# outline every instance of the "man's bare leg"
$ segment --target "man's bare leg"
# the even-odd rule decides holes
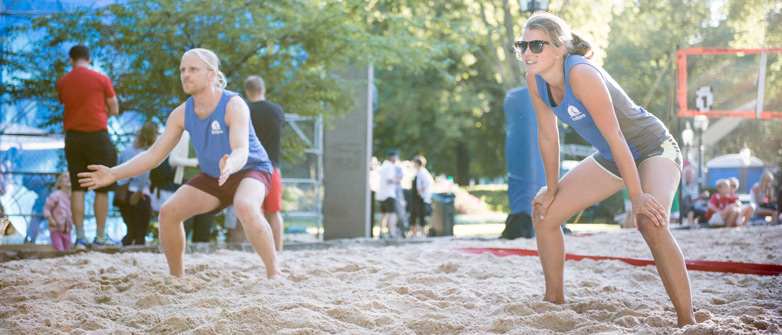
[[[108,192],[95,192],[95,199],[93,205],[97,226],[97,231],[104,231],[108,214],[109,209]]]
[[[71,210],[72,214],[73,222],[76,227],[77,231],[77,235],[80,230],[83,234],[84,208],[84,200],[85,192],[81,191],[73,190],[71,196]],[[76,236],[79,237],[83,237],[85,236]]]
[[[265,264],[268,279],[274,279],[281,276],[277,261],[273,234],[270,226],[262,214],[260,209],[264,199],[265,189],[265,185],[256,179],[248,178],[244,178],[241,182],[235,194],[233,205],[239,220],[242,224],[248,240]]]
[[[284,228],[283,219],[280,212],[264,212],[264,216],[268,222],[272,230],[276,250],[279,252],[283,250],[283,242]]]
[[[170,199],[163,204],[160,211],[160,242],[168,263],[170,274],[177,277],[182,277],[184,274],[184,268],[183,261],[186,239],[182,221],[192,216],[210,211],[219,207],[220,203],[217,198],[194,187],[187,185],[183,185],[174,194]]]

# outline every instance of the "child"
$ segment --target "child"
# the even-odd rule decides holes
[[[71,250],[71,234],[73,223],[71,208],[71,184],[68,172],[63,172],[58,178],[55,187],[55,191],[47,197],[43,212],[49,226],[51,240],[54,250]]]
[[[711,198],[708,204],[708,210],[705,215],[709,225],[719,226],[734,227],[736,226],[739,212],[736,206],[730,206],[736,202],[729,196],[729,183],[727,179],[719,179],[716,183],[717,191]]]
[[[739,179],[735,177],[731,177],[728,179],[729,185],[729,197],[733,203],[735,207],[739,212],[739,217],[737,220],[742,226],[746,226],[754,213],[755,207],[751,204],[745,205],[739,200],[737,192],[739,187]]]

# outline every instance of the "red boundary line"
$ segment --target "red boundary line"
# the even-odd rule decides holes
[[[737,262],[730,262],[686,260],[685,262],[687,269],[698,271],[748,274],[773,276],[782,274],[782,266],[770,264],[741,263]],[[490,253],[498,257],[515,256],[538,256],[537,250],[521,249],[491,248],[455,248],[454,251],[464,254],[475,255],[485,253]],[[653,260],[632,258],[597,256],[566,254],[566,260],[570,260],[579,261],[584,259],[599,260],[618,260],[636,266],[646,266],[655,264]]]

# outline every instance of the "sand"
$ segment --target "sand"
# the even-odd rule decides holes
[[[279,256],[285,280],[269,282],[260,258],[253,253],[224,250],[209,254],[189,254],[185,257],[187,276],[181,279],[168,276],[164,255],[157,253],[131,253],[109,254],[90,252],[52,259],[15,261],[0,264],[0,334],[562,334],[782,334],[782,277],[689,271],[697,325],[677,329],[675,314],[654,266],[636,267],[617,261],[568,261],[565,265],[565,288],[568,302],[560,306],[541,301],[544,288],[542,271],[537,257],[498,257],[491,255],[461,255],[451,250],[458,247],[536,248],[535,240],[512,240],[442,240],[426,243],[381,247],[358,246],[314,251],[284,251]],[[782,226],[682,231],[673,232],[687,259],[782,264]],[[639,232],[626,230],[579,237],[566,237],[567,252],[576,254],[652,258]]]

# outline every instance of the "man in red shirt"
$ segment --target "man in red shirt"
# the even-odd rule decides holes
[[[84,198],[86,188],[79,186],[78,173],[88,171],[87,166],[93,164],[112,166],[116,165],[117,159],[116,149],[110,140],[107,130],[107,120],[109,116],[118,115],[118,101],[112,84],[109,78],[88,68],[91,62],[89,48],[78,44],[69,50],[69,61],[73,69],[56,83],[60,101],[64,106],[65,153],[72,186],[71,209],[77,236],[75,249],[86,249],[88,244],[84,232],[83,224],[84,218]],[[111,240],[105,232],[105,225],[109,210],[108,192],[114,190],[114,184],[95,190],[94,210],[97,224],[97,233],[92,245],[98,247],[118,244]]]

